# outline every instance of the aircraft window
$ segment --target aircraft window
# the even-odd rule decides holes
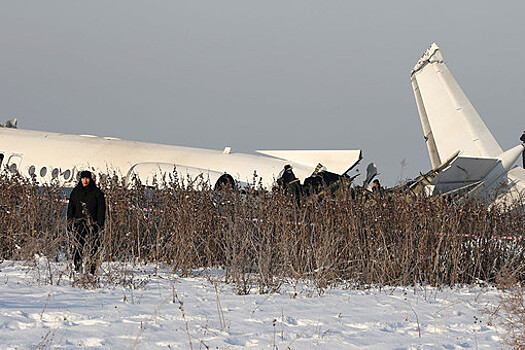
[[[58,177],[59,175],[59,170],[58,168],[54,168],[52,171],[52,178],[54,179]]]
[[[17,171],[17,165],[14,163],[9,166],[9,170],[13,173],[16,173]]]
[[[29,175],[32,176],[34,175],[36,170],[34,165],[31,165],[28,170]]]
[[[0,153],[0,165],[1,167],[4,158],[4,154],[2,153]]]
[[[47,169],[46,167],[42,167],[40,170],[40,176],[43,177],[47,174]]]
[[[67,170],[63,173],[63,177],[66,181],[70,179],[71,177],[71,172],[69,169]]]

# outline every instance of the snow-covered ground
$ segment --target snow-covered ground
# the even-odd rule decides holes
[[[108,285],[95,289],[84,289],[72,286],[69,276],[62,275],[57,287],[58,274],[54,276],[54,285],[42,283],[48,279],[43,267],[36,269],[23,264],[6,261],[0,264],[0,349],[69,349],[78,347],[96,349],[287,349],[497,349],[502,347],[502,329],[493,324],[484,310],[492,308],[499,303],[498,290],[477,287],[439,290],[433,288],[396,288],[360,290],[330,289],[320,296],[307,284],[285,285],[279,294],[265,294],[236,295],[232,286],[213,283],[206,277],[179,278],[165,270],[153,275],[137,275],[132,283],[136,288]]]

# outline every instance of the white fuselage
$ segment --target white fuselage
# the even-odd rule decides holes
[[[270,188],[286,164],[292,164],[296,176],[303,179],[311,175],[313,167],[267,156],[225,152],[196,148],[129,141],[106,137],[84,136],[5,128],[0,128],[0,155],[3,159],[2,166],[7,165],[12,171],[17,170],[24,176],[34,174],[39,182],[46,182],[56,179],[67,186],[76,184],[78,173],[83,170],[114,174],[129,179],[134,173],[138,175],[142,182],[149,185],[153,181],[153,177],[172,171],[175,166],[179,176],[185,178],[189,176],[194,178],[200,174],[213,185],[222,174],[227,173],[242,184],[253,183],[255,171],[257,175],[256,182]]]

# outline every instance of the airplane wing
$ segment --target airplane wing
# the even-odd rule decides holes
[[[477,157],[496,157],[502,153],[501,148],[484,123],[452,75],[443,61],[443,57],[438,46],[434,43],[423,55],[411,72],[411,80],[431,162],[434,169],[456,152],[460,151],[460,156]]]
[[[499,159],[495,158],[480,158],[459,156],[450,163],[449,167],[439,172],[437,176],[431,180],[431,184],[435,186],[435,190],[438,193],[445,193],[483,180],[488,173],[497,165]]]
[[[277,158],[300,164],[314,168],[320,163],[329,171],[341,175],[352,169],[362,158],[361,150],[257,150],[256,152]]]

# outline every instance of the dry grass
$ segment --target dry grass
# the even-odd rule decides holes
[[[222,281],[233,285],[239,294],[277,292],[284,281],[308,281],[319,294],[334,284],[343,284],[349,287],[430,285],[440,287],[483,282],[498,286],[505,290],[501,304],[508,332],[507,341],[513,348],[525,347],[525,311],[522,285],[525,278],[525,210],[522,202],[511,208],[493,208],[489,211],[483,203],[466,200],[453,204],[439,198],[418,198],[410,201],[400,197],[386,198],[372,197],[368,200],[355,199],[343,188],[329,195],[303,201],[298,206],[295,199],[281,192],[268,192],[254,186],[243,191],[213,191],[203,182],[180,181],[174,174],[157,188],[145,188],[136,179],[132,186],[125,186],[122,180],[112,176],[99,176],[99,186],[105,193],[108,206],[106,228],[101,234],[101,246],[97,260],[113,263],[103,273],[108,283],[132,285],[145,283],[140,279],[136,280],[125,266],[147,264],[168,266],[179,274],[190,274],[196,271],[223,269]],[[0,175],[0,259],[32,261],[35,256],[43,256],[52,261],[69,259],[74,242],[65,220],[67,191],[56,184],[43,185],[3,171]],[[97,287],[97,280],[81,275],[76,284],[82,287]],[[63,276],[53,276],[50,267],[45,279],[50,283],[58,283]]]
[[[503,293],[501,303],[501,307],[504,313],[503,320],[504,318],[503,325],[506,331],[505,338],[506,343],[514,349],[525,349],[525,299],[524,301],[525,287],[518,285],[509,288],[504,295]]]
[[[427,284],[435,286],[470,284],[480,281],[495,283],[499,275],[511,276],[518,282],[525,278],[524,233],[525,211],[521,205],[511,210],[488,209],[482,203],[471,201],[451,204],[438,198],[420,198],[412,202],[400,198],[355,200],[344,190],[297,205],[294,199],[280,192],[268,192],[254,187],[242,192],[228,191],[214,192],[203,183],[193,186],[172,177],[160,188],[144,188],[137,180],[132,187],[125,187],[122,181],[114,177],[102,176],[99,185],[106,194],[108,210],[106,228],[101,237],[100,260],[125,262],[163,264],[183,274],[191,273],[197,269],[223,268],[226,272],[225,279],[236,286],[239,293],[244,294],[255,288],[261,293],[277,291],[284,279],[313,281],[320,291],[335,283],[342,282],[356,286],[369,285],[404,285]],[[36,253],[55,260],[68,253],[72,244],[65,222],[64,190],[57,185],[38,186],[36,182],[2,172],[0,179],[0,258],[30,260]]]

